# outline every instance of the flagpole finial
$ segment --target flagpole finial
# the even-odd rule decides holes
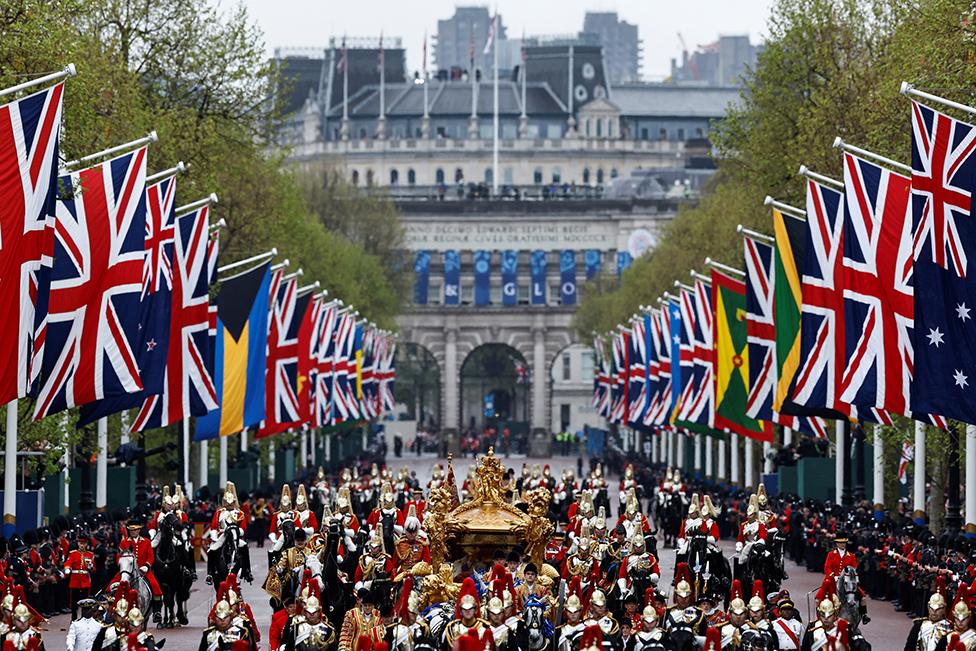
[[[843,139],[839,136],[836,136],[832,144],[833,148],[842,148],[844,147],[844,143]]]
[[[327,289],[322,291],[323,296],[328,296],[329,294],[328,290]],[[319,286],[319,281],[316,281],[316,286]]]
[[[807,175],[808,169],[805,165],[801,165],[799,169],[798,174],[803,176]]]
[[[774,200],[772,196],[768,195],[765,196],[763,204],[767,206],[773,204]]]
[[[77,71],[76,67],[74,63],[69,63],[64,69],[67,74],[72,77],[77,76]]]
[[[742,224],[738,224],[736,228],[736,232],[737,234],[741,234],[743,231],[743,226]]]
[[[158,140],[158,135],[156,131],[157,130],[152,130],[148,135],[148,137],[149,141],[154,143],[159,141]]]
[[[900,94],[907,95],[914,88],[913,85],[908,82],[903,81],[900,86]]]
[[[210,193],[209,198],[211,203],[216,204],[218,203],[218,195],[215,193]]]

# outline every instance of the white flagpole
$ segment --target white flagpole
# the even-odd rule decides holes
[[[428,81],[429,83],[427,67],[427,34],[425,30],[423,49],[423,64],[422,68],[423,80],[423,88],[424,110],[423,115],[424,119],[429,118],[428,95]]]
[[[107,449],[108,443],[107,422],[107,418],[104,417],[97,420],[97,443],[98,451],[96,463],[96,501],[95,505],[97,510],[104,511],[107,506]]]
[[[190,416],[184,416],[182,423],[183,455],[183,471],[182,473],[184,486],[190,484]]]
[[[86,163],[115,154],[119,154],[135,150],[141,147],[158,141],[158,136],[155,129],[144,137],[94,153],[64,164],[64,170],[71,171]]]
[[[6,435],[5,446],[4,475],[3,531],[4,536],[9,538],[14,532],[16,521],[16,488],[18,433],[17,408],[17,400],[15,399],[7,403]]]
[[[383,36],[381,31],[379,45],[380,90],[379,91],[380,96],[379,121],[380,127],[378,131],[382,138],[384,134],[385,128],[384,121],[385,123],[385,59],[383,47]]]
[[[226,486],[227,481],[228,461],[228,441],[226,436],[219,436],[219,478],[218,482],[221,489]]]
[[[61,70],[35,79],[24,82],[15,86],[0,90],[0,98],[14,94],[20,91],[60,80],[68,77],[72,77],[77,74],[75,66],[72,62]]]
[[[201,440],[199,443],[199,481],[198,488],[208,485],[209,464],[208,453],[208,440]]]
[[[499,185],[498,171],[499,153],[499,87],[498,54],[498,14],[496,8],[494,17],[492,46],[493,50],[493,68],[494,72],[493,85],[493,147],[492,180],[492,195],[497,197]]]

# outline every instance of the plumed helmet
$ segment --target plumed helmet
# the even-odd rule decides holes
[[[144,617],[142,611],[137,607],[132,607],[129,611],[126,618],[128,622],[131,626],[141,626],[144,621]]]
[[[595,521],[594,528],[602,531],[607,529],[606,511],[605,507],[601,505],[598,510],[598,514]]]
[[[603,643],[603,637],[602,630],[598,624],[593,624],[585,627],[581,636],[579,647],[580,651],[588,651],[593,648],[598,649],[602,649]]]
[[[719,515],[719,510],[715,506],[712,501],[710,495],[705,495],[703,498],[703,504],[701,509],[701,513],[703,517],[709,517],[714,518]]]
[[[768,496],[764,484],[760,482],[757,491],[757,504],[760,509],[765,510],[768,506]]]
[[[606,596],[604,592],[600,590],[595,590],[592,594],[590,600],[590,604],[598,606],[606,606]]]
[[[215,607],[215,617],[221,619],[229,617],[233,615],[233,611],[230,604],[227,600],[223,599],[218,601]]]
[[[756,579],[753,584],[752,597],[748,603],[749,609],[752,611],[761,611],[764,607],[764,587],[763,583],[760,579]]]
[[[957,593],[955,602],[952,609],[952,615],[954,620],[962,620],[967,618],[972,614],[968,604],[969,598],[969,592],[967,587],[964,583],[959,586]]]
[[[381,489],[381,494],[380,499],[382,508],[390,509],[395,505],[396,497],[392,489],[390,482],[383,482]]]
[[[226,508],[238,509],[240,508],[235,484],[231,481],[227,481],[224,492],[223,503]]]
[[[747,511],[747,515],[750,519],[757,518],[759,511],[758,502],[758,498],[756,494],[753,494],[750,498],[748,504]]]
[[[124,617],[127,615],[129,608],[129,601],[125,598],[120,598],[116,600],[115,605],[113,610],[114,614],[120,617]]]
[[[456,618],[461,619],[461,610],[476,608],[478,604],[478,597],[477,588],[473,578],[467,577],[462,584],[459,595],[457,606]]]
[[[303,484],[299,484],[297,490],[297,494],[295,500],[295,505],[297,510],[303,511],[308,509],[308,502],[305,485]]]
[[[313,594],[306,598],[303,602],[303,607],[302,605],[303,612],[309,613],[313,613],[317,612],[321,609],[321,605],[318,597]]]
[[[21,621],[30,621],[31,615],[30,611],[26,604],[20,602],[13,610],[13,619]]]
[[[832,599],[826,598],[819,602],[817,609],[818,614],[823,617],[831,617],[836,611],[836,607]]]
[[[582,609],[582,588],[581,577],[575,575],[570,582],[567,591],[568,597],[563,608],[569,612],[577,612]]]
[[[688,518],[694,518],[698,517],[701,512],[699,497],[698,493],[693,493],[689,506],[688,511]]]
[[[946,598],[945,600],[946,586],[944,576],[940,574],[936,580],[936,590],[930,597],[928,601],[928,608],[934,610],[943,609],[946,605]]]
[[[693,591],[691,585],[691,575],[688,563],[683,562],[677,565],[675,573],[675,595],[683,597],[693,596]]]
[[[279,502],[279,509],[284,511],[292,509],[291,488],[289,484],[284,484],[281,490],[281,494]]]
[[[711,626],[707,628],[704,642],[703,651],[722,651],[721,640],[721,633],[718,628]]]
[[[504,612],[504,605],[502,599],[494,595],[488,602],[487,607],[487,611],[492,614],[500,614]]]
[[[648,624],[648,628],[654,628],[657,624],[659,617],[656,609],[653,605],[648,605],[643,609],[642,616],[642,621]]]
[[[338,511],[343,512],[351,508],[351,500],[349,488],[348,486],[344,486],[339,489],[337,496],[336,503]]]
[[[741,598],[737,597],[729,601],[729,612],[739,615],[743,614],[747,611],[747,607],[745,602]]]
[[[420,530],[421,523],[417,515],[417,509],[415,504],[409,504],[407,515],[404,521],[404,531],[415,532]]]
[[[176,503],[170,492],[170,488],[167,484],[162,487],[162,504],[165,506],[172,506]]]
[[[645,540],[643,532],[639,529],[637,529],[632,536],[630,542],[632,549],[643,548],[645,545]]]

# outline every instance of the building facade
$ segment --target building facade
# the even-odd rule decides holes
[[[421,348],[439,374],[438,410],[420,417],[448,433],[505,422],[531,433],[535,453],[544,453],[551,432],[600,425],[591,403],[593,352],[571,327],[578,300],[597,282],[614,282],[630,262],[654,244],[663,224],[673,218],[682,203],[692,202],[712,171],[708,133],[738,96],[737,89],[613,83],[599,46],[569,42],[528,47],[518,77],[499,81],[497,163],[495,159],[493,83],[468,79],[395,79],[389,60],[382,87],[376,78],[376,51],[364,46],[348,53],[353,67],[347,80],[335,67],[336,47],[321,52],[318,80],[310,57],[281,64],[283,70],[296,70],[289,96],[291,111],[280,135],[293,164],[312,173],[338,173],[365,192],[379,192],[393,198],[402,217],[408,254],[414,261],[418,287],[399,320],[401,343]],[[491,191],[497,173],[499,190]]]
[[[639,37],[637,25],[621,20],[616,12],[588,12],[585,14],[582,34],[595,34],[602,47],[610,80],[613,84],[640,82],[641,78],[642,50],[642,42]]]

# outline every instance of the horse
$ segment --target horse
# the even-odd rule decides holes
[[[341,569],[337,561],[339,544],[343,537],[343,528],[341,518],[333,518],[328,521],[326,532],[326,540],[317,557],[320,565],[320,576],[324,586],[322,595],[329,595],[329,599],[323,601],[328,606],[326,615],[335,630],[340,630],[346,612],[355,606],[355,600],[351,592],[350,584],[341,580],[340,575]],[[355,561],[358,562],[358,554]]]
[[[185,606],[189,597],[190,579],[186,565],[187,552],[183,538],[183,525],[179,517],[173,512],[168,512],[158,520],[157,535],[159,542],[156,548],[153,569],[163,593],[164,616],[160,626],[168,628],[175,627],[177,620],[180,625],[188,625]],[[176,613],[174,618],[174,601]]]
[[[540,651],[548,648],[554,633],[554,625],[544,617],[547,606],[535,596],[530,596],[525,605],[522,612],[523,619],[528,633],[529,642],[528,651]]]
[[[686,558],[692,577],[692,583],[696,594],[706,593],[716,595],[726,595],[731,587],[732,577],[732,572],[728,559],[717,549],[709,547],[706,535],[702,533],[697,533],[689,540]]]
[[[761,580],[768,593],[773,590],[774,583],[772,558],[763,540],[756,540],[751,546],[744,564],[739,562],[736,556],[736,571],[741,583],[743,592],[743,598],[748,600],[752,595],[752,587],[756,579]]]
[[[860,624],[862,619],[861,598],[859,587],[859,577],[855,568],[846,565],[836,580],[838,598],[840,602],[840,616],[848,621],[852,630],[856,630]]]
[[[664,543],[666,547],[675,547],[678,538],[682,514],[683,505],[681,497],[677,494],[661,491],[658,495],[655,518],[657,527],[664,531]]]
[[[127,582],[129,586],[137,591],[138,597],[138,606],[143,613],[150,613],[152,605],[152,591],[147,579],[142,574],[138,568],[136,556],[132,551],[126,550],[120,554],[118,566],[119,570],[118,574],[121,581]]]
[[[216,592],[219,588],[220,583],[224,581],[229,573],[234,573],[240,576],[243,564],[238,544],[242,536],[242,531],[238,524],[229,522],[223,532],[218,538],[223,540],[217,549],[211,549],[209,553],[217,553],[213,573],[209,576]]]
[[[295,523],[291,518],[283,522],[279,525],[277,530],[281,537],[280,541],[281,543],[277,549],[273,548],[268,551],[269,567],[274,567],[278,562],[286,550],[294,546]]]
[[[421,615],[427,622],[432,640],[443,640],[445,631],[449,623],[455,619],[455,610],[452,604],[446,602],[434,604],[424,609]]]

